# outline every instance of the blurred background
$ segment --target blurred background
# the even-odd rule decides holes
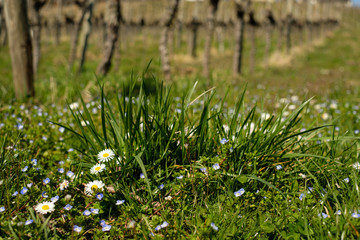
[[[105,79],[112,87],[112,91],[128,81],[132,74],[140,75],[147,69],[145,76],[151,86],[152,76],[173,86],[177,89],[187,88],[197,80],[203,90],[215,86],[221,92],[225,86],[235,89],[248,83],[250,91],[261,91],[266,88],[268,93],[274,91],[278,94],[291,91],[306,94],[320,94],[338,87],[352,88],[359,83],[359,48],[356,39],[359,35],[359,17],[358,1],[330,0],[282,0],[278,1],[250,0],[73,0],[24,0],[18,1],[0,0],[0,92],[2,103],[29,96],[36,96],[36,100],[44,102],[63,101],[73,97],[76,90],[80,90],[85,98],[92,99],[97,93],[96,81]]]

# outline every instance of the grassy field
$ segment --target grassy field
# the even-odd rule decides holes
[[[44,37],[42,58],[36,83],[37,97],[30,103],[23,104],[15,101],[11,83],[11,66],[7,48],[0,49],[0,187],[0,239],[112,239],[116,238],[159,239],[358,239],[360,235],[359,175],[360,167],[360,93],[360,46],[357,39],[360,34],[360,24],[355,24],[351,15],[346,21],[331,35],[312,46],[299,46],[281,63],[281,53],[274,53],[273,64],[265,68],[260,63],[253,74],[246,72],[240,77],[230,76],[232,56],[227,47],[222,54],[214,50],[212,79],[208,81],[201,77],[201,59],[190,59],[184,55],[185,49],[177,49],[173,59],[174,82],[164,86],[161,82],[159,59],[155,36],[151,31],[129,35],[121,48],[121,64],[119,70],[102,79],[95,77],[94,71],[102,48],[92,41],[85,68],[81,75],[67,74],[68,43],[64,40],[57,48]],[[263,57],[260,53],[257,57],[259,63]]]

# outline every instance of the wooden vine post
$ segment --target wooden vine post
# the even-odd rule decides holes
[[[173,24],[178,10],[179,4],[179,0],[172,0],[162,21],[161,24],[162,29],[160,42],[159,47],[160,55],[162,66],[163,73],[164,75],[165,81],[169,82],[171,79],[171,70],[169,57],[168,48],[169,34],[170,28]]]

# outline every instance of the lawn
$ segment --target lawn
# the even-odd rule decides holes
[[[360,167],[360,117],[360,73],[359,69],[360,49],[357,39],[360,32],[360,25],[346,20],[336,31],[315,45],[299,48],[291,53],[291,60],[280,66],[257,66],[255,72],[232,77],[227,66],[231,66],[231,53],[229,49],[214,55],[212,79],[207,81],[200,76],[201,59],[190,59],[179,53],[173,56],[174,83],[162,83],[156,42],[150,32],[147,44],[144,48],[142,32],[121,49],[121,67],[105,78],[96,77],[93,72],[98,62],[97,55],[102,50],[95,42],[90,44],[90,50],[84,71],[79,75],[67,72],[68,43],[64,40],[58,47],[44,39],[42,59],[36,83],[37,97],[27,103],[15,102],[11,83],[11,66],[7,48],[0,49],[1,98],[0,105],[0,238],[8,239],[112,239],[116,238],[159,239],[358,239],[360,235],[359,175]]]

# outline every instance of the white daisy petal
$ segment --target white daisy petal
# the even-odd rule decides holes
[[[102,191],[105,185],[102,181],[96,180],[94,181],[92,181],[85,185],[85,193],[88,195],[90,195],[94,193],[95,192]]]
[[[113,159],[115,155],[115,153],[110,149],[106,149],[104,150],[100,152],[99,152],[97,156],[99,161],[102,162],[107,162]]]
[[[106,166],[103,164],[97,164],[93,166],[90,170],[91,174],[99,174],[97,173],[104,171],[102,170],[106,169]]]
[[[48,212],[53,212],[55,209],[55,204],[52,202],[46,201],[42,203],[39,203],[35,208],[35,209],[38,213],[45,214],[50,213]]]

